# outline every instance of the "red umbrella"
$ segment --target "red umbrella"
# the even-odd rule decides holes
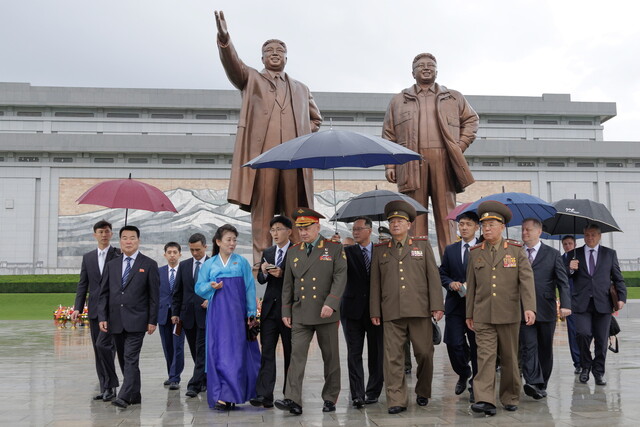
[[[472,204],[471,202],[466,202],[468,203],[463,203],[457,206],[452,210],[449,213],[446,218],[446,219],[454,221],[456,221],[457,216],[466,211],[466,208]]]
[[[125,208],[125,226],[127,222],[128,209],[140,209],[154,212],[167,211],[178,213],[177,210],[170,200],[162,191],[155,187],[140,181],[134,180],[130,177],[127,179],[122,179],[110,180],[98,183],[89,189],[75,201],[80,204],[91,204],[103,206],[111,208]]]

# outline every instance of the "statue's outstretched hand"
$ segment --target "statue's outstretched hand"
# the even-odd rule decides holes
[[[385,172],[385,176],[388,182],[392,183],[396,183],[396,170],[394,169],[386,169]]]
[[[218,33],[218,38],[221,43],[226,44],[229,39],[229,35],[226,22],[223,11],[215,11],[216,22]]]

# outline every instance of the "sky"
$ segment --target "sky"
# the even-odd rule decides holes
[[[297,0],[0,0],[0,82],[24,82],[39,86],[214,89],[233,89],[221,66],[217,52],[214,10],[224,10],[231,38],[241,58],[249,65],[261,70],[261,44],[272,37],[284,40],[288,48],[287,72],[316,91],[396,93],[412,84],[411,62],[416,53],[432,52],[438,59],[438,82],[468,95],[540,96],[544,93],[569,93],[573,101],[616,102],[618,115],[605,123],[604,140],[640,140],[640,132],[635,122],[640,119],[640,30],[634,1],[568,0],[465,0],[339,0],[304,1]]]

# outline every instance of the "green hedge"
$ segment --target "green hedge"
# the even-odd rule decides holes
[[[75,293],[79,279],[79,275],[14,275],[0,276],[0,293]]]

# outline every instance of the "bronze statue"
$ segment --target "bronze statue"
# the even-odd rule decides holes
[[[313,208],[313,174],[311,169],[298,169],[288,170],[243,168],[242,165],[265,151],[296,137],[317,131],[322,121],[320,113],[307,86],[292,78],[284,72],[287,50],[285,43],[279,40],[267,40],[262,47],[262,61],[265,67],[261,72],[246,65],[239,57],[231,41],[223,11],[216,11],[217,41],[221,62],[230,81],[242,93],[242,102],[233,157],[228,197],[229,202],[239,205],[241,209],[251,212],[254,262],[259,262],[261,251],[272,245],[269,222],[274,215],[281,214],[291,216],[295,208],[300,206]],[[295,231],[294,241],[299,240]]]
[[[413,76],[417,84],[404,90],[393,98],[388,107],[384,121],[382,137],[406,147],[423,155],[423,160],[409,162],[403,165],[386,165],[385,175],[387,180],[398,185],[398,191],[408,195],[426,207],[430,196],[436,227],[440,255],[442,255],[446,246],[454,241],[455,231],[454,224],[446,219],[448,212],[454,208],[456,195],[475,181],[463,154],[475,138],[478,127],[479,118],[462,94],[435,83],[437,75],[437,63],[434,55],[427,53],[420,53],[413,60]],[[417,236],[428,235],[428,215],[420,215],[415,220],[413,234]]]

